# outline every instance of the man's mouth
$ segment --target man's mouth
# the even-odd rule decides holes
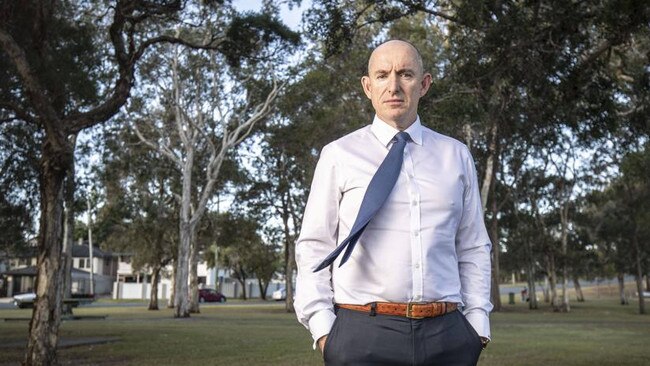
[[[386,104],[399,104],[403,103],[403,100],[399,99],[390,99],[383,102]]]

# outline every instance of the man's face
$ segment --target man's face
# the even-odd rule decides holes
[[[362,77],[361,81],[365,93],[371,101],[377,115],[383,121],[401,130],[405,129],[416,120],[419,99],[425,95],[431,83],[431,74],[423,73],[422,66],[419,62],[416,50],[406,42],[398,41],[390,41],[379,46],[372,54],[369,61],[368,70],[369,75]]]

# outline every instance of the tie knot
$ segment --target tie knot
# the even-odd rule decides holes
[[[407,132],[401,131],[395,135],[395,140],[398,142],[408,142],[411,140],[410,136]]]

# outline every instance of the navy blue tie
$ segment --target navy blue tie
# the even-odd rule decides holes
[[[341,252],[347,248],[341,260],[339,267],[345,263],[349,258],[358,240],[370,221],[383,205],[391,192],[398,178],[403,160],[403,152],[406,145],[410,138],[409,134],[403,131],[396,134],[395,141],[384,160],[381,164],[371,180],[362,201],[358,214],[348,237],[314,269],[315,273],[331,265]]]

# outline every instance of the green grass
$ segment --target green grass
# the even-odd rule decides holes
[[[92,337],[118,337],[119,341],[111,343],[67,348],[58,351],[61,364],[80,365],[313,365],[322,365],[319,353],[311,350],[311,340],[306,330],[296,322],[295,315],[284,313],[281,303],[261,306],[226,306],[202,307],[202,313],[187,319],[173,319],[171,309],[150,312],[143,307],[82,307],[75,310],[75,315],[86,316],[108,315],[105,320],[84,320],[66,321],[61,325],[60,336],[65,339]],[[480,366],[495,365],[650,365],[650,316],[637,314],[638,310],[634,303],[624,307],[617,304],[616,299],[601,299],[572,304],[572,312],[567,314],[553,313],[542,303],[542,310],[531,311],[521,304],[504,306],[504,311],[492,314],[493,341],[481,357]],[[26,340],[28,321],[0,322],[0,344]],[[9,348],[0,346],[0,365],[17,365],[22,358],[23,348]],[[25,318],[31,316],[31,310],[0,310],[0,318]]]

